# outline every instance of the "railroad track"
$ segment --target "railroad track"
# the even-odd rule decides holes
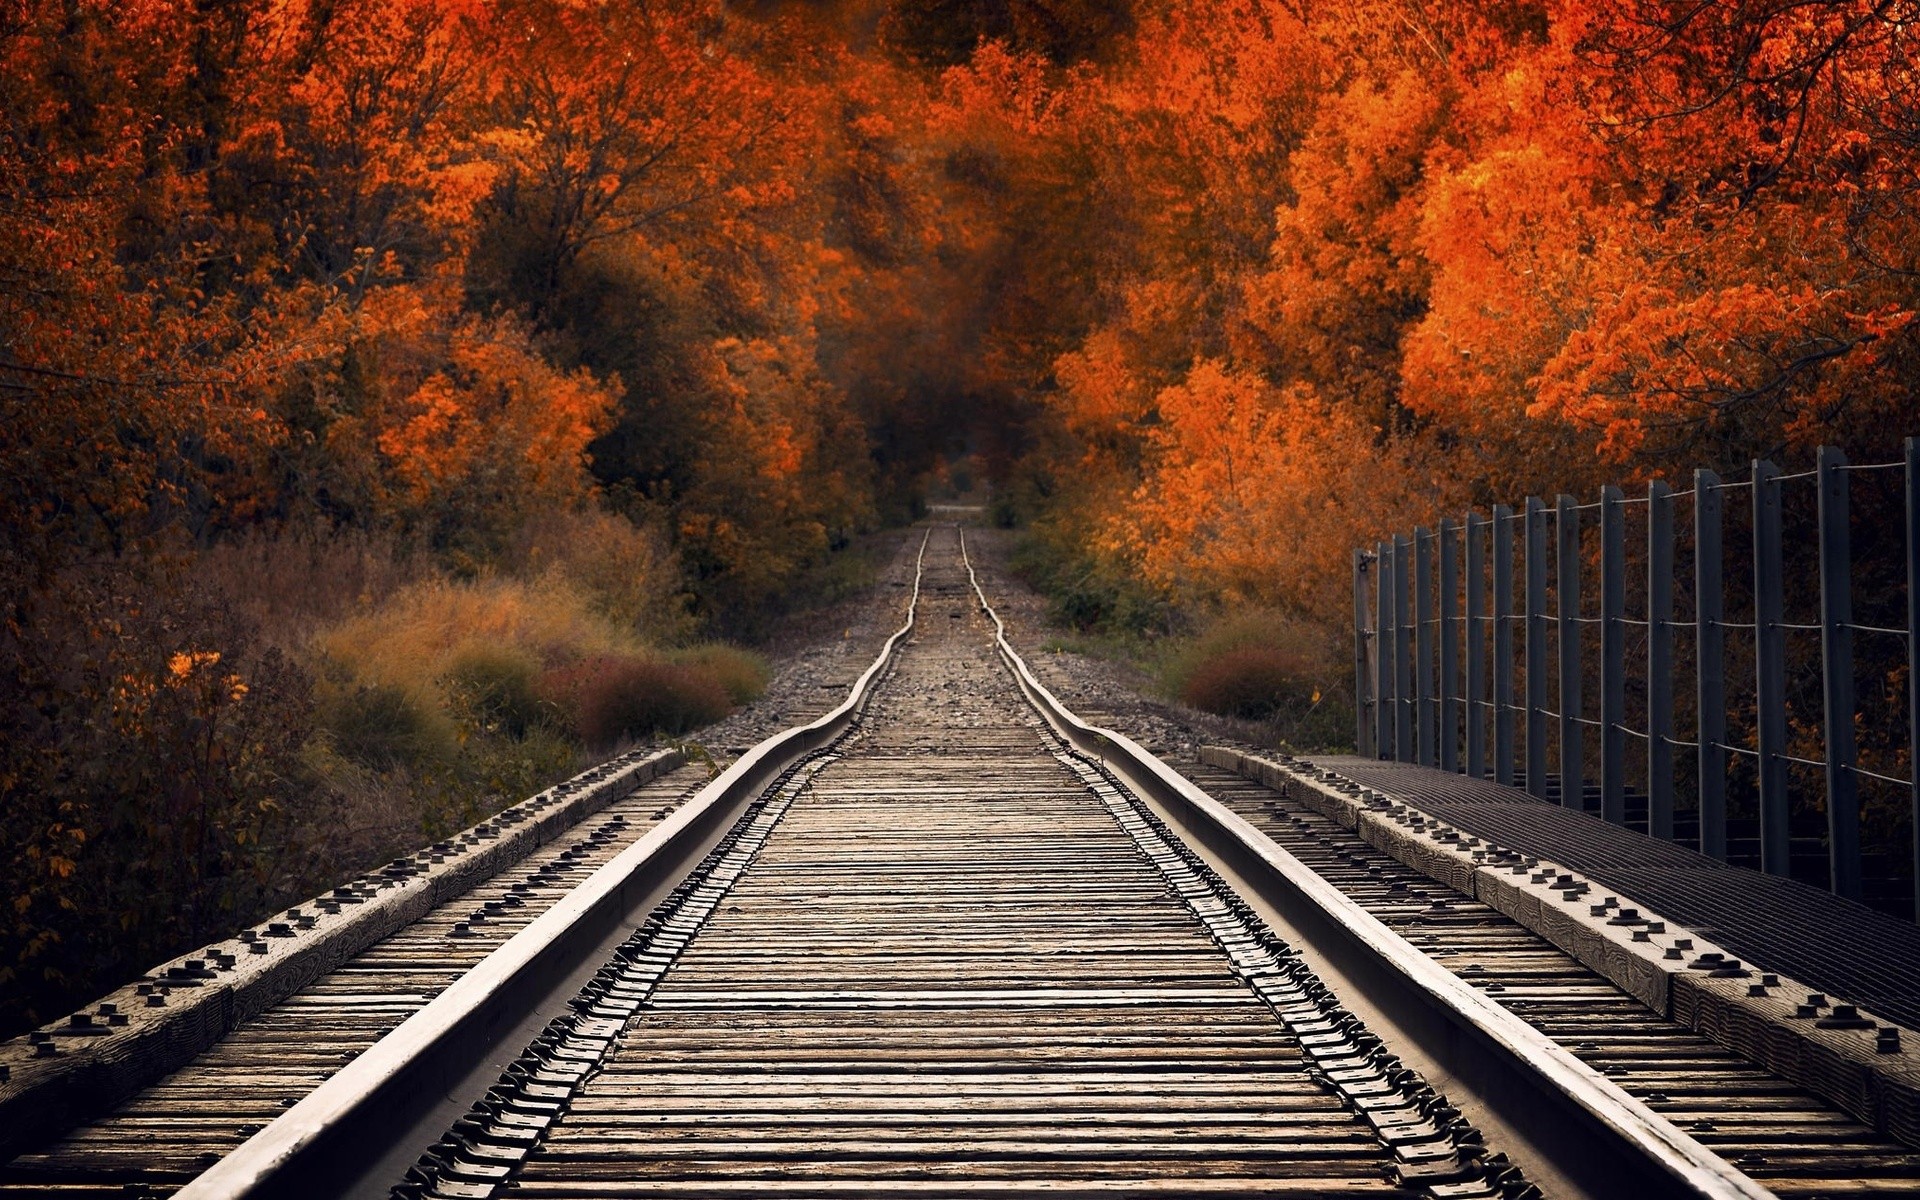
[[[428,1002],[682,803],[708,777],[704,767],[682,766],[624,796],[472,889],[434,908],[244,1023],[188,1063],[167,1073],[120,1105],[0,1167],[0,1199],[44,1194],[135,1196],[165,1194],[183,1185],[224,1157]]]
[[[1767,1177],[1786,1194],[1896,1192],[1913,1182],[1911,1157],[1684,1040],[1480,912],[1406,913],[1415,884],[1235,778],[1205,778],[1263,832],[1119,735],[1087,726],[1052,700],[1006,641],[951,528],[930,531],[905,624],[839,709],[767,741],[697,790],[670,774],[631,799],[652,815],[571,853],[565,876],[529,861],[507,888],[539,874],[539,907],[484,931],[449,907],[382,944],[360,974],[344,969],[211,1053],[263,1074],[242,1091],[255,1121],[133,1106],[5,1167],[0,1190],[178,1187],[182,1197],[341,1195],[424,1197],[1040,1192],[1518,1197],[1532,1194],[1762,1197],[1761,1185],[1702,1142],[1736,1125],[1727,1153],[1757,1154],[1803,1132],[1823,1150]],[[1705,1093],[1759,1101],[1778,1121],[1735,1119],[1745,1101],[1693,1105]],[[143,1100],[217,1103],[212,1093],[162,1084]],[[1607,1075],[1646,1072],[1623,1091]]]
[[[1920,1194],[1920,1154],[1694,1031],[1657,1014],[1554,945],[1481,901],[1466,896],[1395,859],[1299,799],[1215,766],[1195,763],[1181,766],[1184,773],[1456,975],[1516,1014],[1781,1197],[1836,1197],[1861,1193]]]

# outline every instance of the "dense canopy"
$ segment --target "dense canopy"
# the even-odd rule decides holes
[[[0,925],[0,972],[19,1016],[104,961],[175,945],[304,878],[288,839],[344,737],[328,697],[377,685],[207,588],[219,552],[266,536],[414,546],[453,582],[492,579],[567,558],[599,608],[663,644],[704,628],[747,631],[857,532],[908,513],[931,479],[975,472],[1085,580],[1123,581],[1148,606],[1260,605],[1330,629],[1343,612],[1348,548],[1438,509],[1838,445],[1875,456],[1915,429],[1920,329],[1920,5],[1911,0],[1132,0],[762,0],[25,0],[0,11],[0,720],[0,857],[13,906]],[[570,512],[627,566],[585,566],[551,522]],[[147,939],[109,950],[73,931],[104,920]],[[616,574],[652,581],[608,600]]]

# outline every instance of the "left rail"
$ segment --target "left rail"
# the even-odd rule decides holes
[[[0,1164],[102,1115],[141,1089],[195,1060],[244,1023],[261,1015],[379,942],[469,895],[593,816],[686,764],[684,750],[670,749],[632,751],[591,768],[458,833],[218,941],[160,964],[146,975],[100,998],[95,1005],[0,1045]]]
[[[748,751],[661,824],[601,868],[415,1014],[176,1194],[183,1200],[335,1196],[369,1172],[365,1146],[391,1144],[394,1128],[414,1126],[446,1103],[490,1056],[558,996],[571,995],[583,963],[589,970],[607,941],[623,937],[661,891],[683,876],[749,803],[802,758],[834,742],[854,726],[916,621],[926,544],[923,538],[906,616],[840,705],[813,723],[785,730]]]

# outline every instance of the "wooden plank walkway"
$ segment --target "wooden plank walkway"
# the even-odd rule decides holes
[[[512,1177],[513,1197],[871,1193],[1009,1188],[1393,1195],[1388,1153],[1368,1123],[1317,1082],[1300,1045],[1109,811],[1058,758],[989,649],[989,628],[951,569],[930,568],[921,627],[861,730],[812,776],[745,872],[668,971],[614,1053]]]

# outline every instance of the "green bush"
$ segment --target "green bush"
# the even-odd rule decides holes
[[[745,705],[760,698],[764,694],[770,675],[768,664],[760,655],[724,643],[712,642],[693,646],[674,655],[675,661],[710,672],[720,683],[735,706]]]
[[[393,684],[360,685],[335,695],[326,706],[325,724],[337,753],[346,759],[378,770],[443,762],[457,754],[457,738],[449,720],[437,708],[419,702],[408,690]]]
[[[1139,635],[1165,629],[1170,612],[1164,599],[1111,565],[1088,555],[1050,530],[1033,530],[1017,542],[1010,562],[1016,574],[1050,599],[1049,620],[1080,632],[1113,635]]]
[[[470,647],[456,654],[443,680],[449,703],[457,718],[471,731],[522,738],[546,720],[549,710],[539,694],[539,665],[532,656],[514,647],[482,645]]]
[[[1249,609],[1218,618],[1198,636],[1183,641],[1164,655],[1158,672],[1163,692],[1205,712],[1268,722],[1273,737],[1293,748],[1318,750],[1350,744],[1351,706],[1345,691],[1337,639],[1324,628],[1276,610]]]
[[[546,723],[531,726],[524,736],[514,738],[481,736],[468,740],[450,778],[437,781],[438,787],[414,787],[415,803],[421,805],[420,833],[436,839],[458,830],[577,771],[584,763],[576,745],[566,736]]]
[[[1021,516],[1020,509],[1011,493],[1006,491],[996,491],[987,506],[987,514],[989,522],[995,528],[1010,530],[1019,527]]]

